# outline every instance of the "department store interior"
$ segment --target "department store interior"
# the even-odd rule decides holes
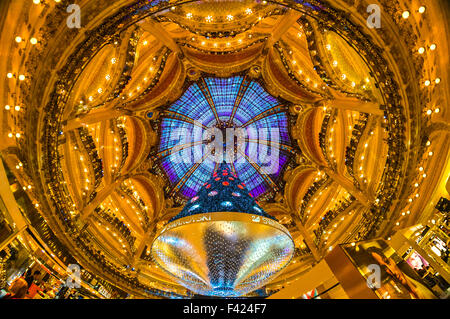
[[[1,0],[0,11],[0,299],[199,299],[203,298],[274,299],[448,299],[450,295],[450,178],[450,4],[444,0],[206,0],[202,1],[170,0]]]

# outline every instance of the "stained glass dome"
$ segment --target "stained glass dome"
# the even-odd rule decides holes
[[[285,105],[265,91],[261,84],[244,76],[235,76],[226,78],[207,77],[191,84],[181,97],[162,114],[160,143],[157,156],[173,187],[172,191],[190,199],[211,176],[221,162],[226,160],[234,174],[238,176],[246,185],[250,193],[256,198],[270,189],[276,190],[280,173],[289,158],[289,153],[291,149]],[[222,138],[222,144],[218,140],[218,133]],[[204,134],[214,129],[216,133]],[[231,138],[229,132],[234,132]],[[213,142],[218,144],[212,147]]]
[[[242,296],[261,287],[277,276],[289,264],[294,252],[294,243],[288,230],[273,217],[265,212],[250,194],[242,181],[232,173],[226,164],[222,163],[200,190],[185,206],[182,211],[159,230],[151,246],[151,252],[154,262],[178,282],[196,294],[220,297],[235,297]]]

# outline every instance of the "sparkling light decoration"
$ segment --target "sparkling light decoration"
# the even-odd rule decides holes
[[[195,293],[201,295],[221,297],[235,297],[244,295],[267,284],[290,262],[294,252],[294,243],[287,229],[265,212],[252,197],[244,183],[223,163],[212,175],[211,179],[205,183],[196,196],[191,199],[181,212],[158,232],[152,245],[151,254],[155,262],[181,284]]]

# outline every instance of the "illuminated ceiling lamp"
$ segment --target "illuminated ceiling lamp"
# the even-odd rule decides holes
[[[235,174],[231,172],[226,164],[222,163],[210,179],[187,204],[182,211],[158,232],[152,244],[151,254],[154,261],[182,285],[197,294],[220,297],[235,297],[244,295],[267,284],[290,262],[294,252],[294,243],[287,229],[276,221],[276,219],[264,212],[249,192],[247,188]]]

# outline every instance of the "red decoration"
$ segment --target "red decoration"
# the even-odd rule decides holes
[[[232,177],[227,178],[232,181],[235,179]]]
[[[229,184],[229,183],[225,181],[226,182],[221,183],[225,186],[228,186]]]
[[[211,186],[211,184],[208,184],[206,187],[206,189],[209,189]]]
[[[243,186],[239,184],[238,187],[238,188],[243,189],[245,188]]]
[[[191,203],[195,202],[199,197],[200,196],[196,196],[191,199]]]
[[[214,179],[216,180],[214,181],[218,181],[222,178],[218,177]]]

